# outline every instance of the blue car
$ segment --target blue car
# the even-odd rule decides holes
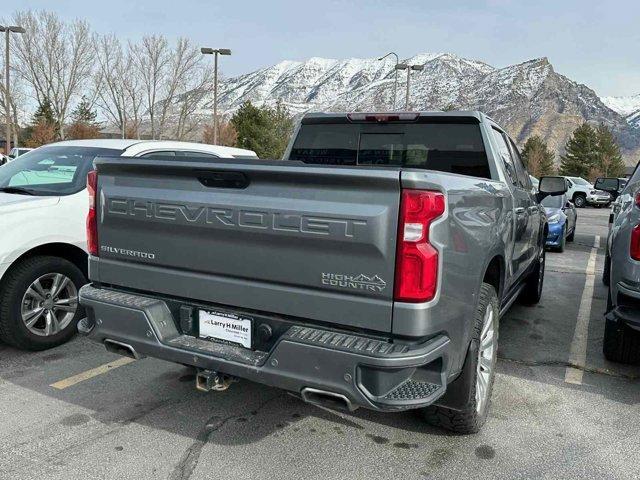
[[[548,222],[548,234],[546,240],[546,247],[555,249],[560,252],[564,251],[566,241],[570,242],[574,240],[577,218],[577,212],[575,207],[566,195],[545,197],[540,204],[544,207]]]

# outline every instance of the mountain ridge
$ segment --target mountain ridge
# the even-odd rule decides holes
[[[615,132],[628,164],[634,163],[640,150],[640,133],[627,118],[610,107],[590,88],[556,72],[548,58],[542,57],[503,67],[495,67],[479,60],[463,58],[451,53],[442,52],[417,54],[400,62],[423,65],[425,70],[411,73],[411,95],[409,108],[415,110],[440,110],[448,108],[483,111],[500,123],[521,146],[531,134],[540,134],[556,154],[558,162],[566,142],[575,128],[583,122],[604,123]],[[404,108],[404,95],[406,84],[406,71],[398,71],[396,106],[392,106],[395,72],[395,59],[388,57],[383,60],[361,58],[335,59],[313,57],[304,61],[285,61],[239,76],[223,79],[219,88],[219,109],[229,116],[247,99],[258,105],[274,105],[279,101],[297,116],[309,111],[384,111]],[[212,97],[206,97],[198,112],[207,115],[212,111]],[[640,111],[637,116],[640,125]]]

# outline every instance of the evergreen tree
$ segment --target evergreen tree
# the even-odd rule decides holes
[[[254,106],[251,102],[247,101],[240,107],[232,117],[231,122],[237,133],[237,145],[242,148],[250,149],[256,152],[260,158],[269,158],[274,159],[281,158],[293,129],[293,122],[284,106],[277,104],[275,108]]]
[[[598,139],[596,134],[596,130],[587,123],[584,123],[575,129],[565,148],[566,153],[561,158],[561,162],[560,171],[562,175],[577,176],[587,178],[598,163]]]
[[[529,173],[535,177],[539,178],[545,175],[552,175],[555,171],[554,160],[555,156],[553,152],[549,149],[547,145],[540,136],[536,135],[528,138],[522,151],[522,159]]]
[[[71,117],[72,123],[82,123],[91,126],[96,125],[97,112],[91,108],[91,104],[84,95],[81,100],[72,112]]]
[[[33,116],[32,121],[32,125],[34,126],[42,123],[50,125],[56,125],[56,121],[54,115],[52,106],[50,100],[46,97],[38,106]]]
[[[42,145],[56,141],[58,138],[58,124],[55,118],[50,100],[46,98],[39,103],[38,107],[34,113],[31,124],[24,130],[25,138],[25,145],[32,148],[38,147]]]
[[[596,130],[598,159],[597,166],[591,171],[592,180],[599,176],[610,177],[620,177],[624,176],[625,166],[619,147],[611,130],[605,125],[601,123]]]
[[[97,114],[96,110],[92,110],[90,102],[83,96],[81,100],[72,112],[71,117],[72,122],[67,129],[67,137],[70,139],[85,139],[100,138],[100,124],[96,122]]]

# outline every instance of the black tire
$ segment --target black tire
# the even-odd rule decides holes
[[[562,236],[560,244],[556,249],[557,252],[562,253],[564,252],[566,244],[567,237],[566,236],[566,224],[564,228],[563,226],[562,235]]]
[[[603,268],[602,281],[604,285],[609,286],[610,282],[610,274],[611,260],[608,251],[607,251],[605,255],[604,264]]]
[[[574,205],[578,208],[582,208],[586,206],[586,195],[584,194],[579,193],[574,195],[573,199]]]
[[[17,348],[36,351],[43,350],[57,346],[67,341],[74,335],[78,321],[85,315],[79,304],[70,323],[58,333],[48,336],[40,336],[30,332],[22,320],[21,307],[23,298],[28,288],[35,280],[44,275],[52,273],[60,273],[69,278],[77,290],[87,282],[85,276],[75,264],[63,258],[51,256],[35,256],[20,261],[11,267],[5,275],[5,280],[0,291],[0,338],[9,344]]]
[[[605,327],[603,343],[603,352],[606,359],[615,362],[629,364],[640,364],[640,332],[634,330],[622,323],[605,319]]]
[[[525,286],[520,295],[520,302],[527,305],[533,305],[539,303],[542,293],[544,278],[546,259],[546,251],[542,247],[538,258],[532,272],[529,275],[525,282]]]
[[[465,370],[468,366],[473,377],[462,397],[463,407],[459,409],[452,409],[440,406],[432,406],[424,408],[421,412],[425,420],[431,424],[461,434],[470,434],[478,432],[486,421],[490,405],[492,390],[495,377],[499,326],[499,301],[494,287],[486,283],[482,283],[474,320],[473,335],[465,363]],[[478,405],[478,400],[476,395],[478,382],[479,347],[486,314],[488,307],[493,309],[494,332],[493,337],[493,353],[492,367],[486,389],[485,400]]]
[[[575,238],[575,235],[576,227],[574,224],[574,227],[570,235],[567,236],[566,240],[569,242],[573,242]]]

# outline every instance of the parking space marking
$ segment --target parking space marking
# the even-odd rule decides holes
[[[58,390],[62,390],[79,383],[105,373],[109,371],[131,363],[136,361],[136,359],[125,357],[119,359],[86,371],[51,384],[50,386]]]
[[[565,383],[581,385],[583,377],[583,369],[586,364],[586,358],[588,335],[588,330],[591,311],[595,280],[595,269],[598,249],[600,245],[600,236],[596,234],[587,264],[585,284],[581,299],[575,328],[570,350],[569,361],[572,366],[566,368],[565,377]]]

